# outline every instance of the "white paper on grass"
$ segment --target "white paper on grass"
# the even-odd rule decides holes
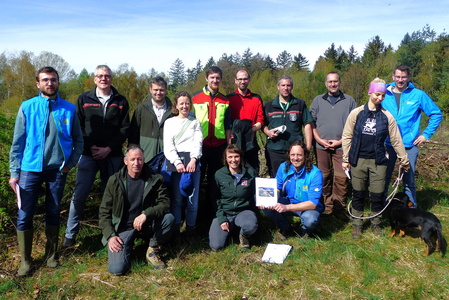
[[[284,244],[279,244],[269,243],[263,255],[262,260],[263,261],[269,263],[282,264],[292,248],[292,246]]]
[[[275,178],[266,178],[256,177],[256,206],[263,206],[267,207],[274,206],[277,202],[277,182]]]

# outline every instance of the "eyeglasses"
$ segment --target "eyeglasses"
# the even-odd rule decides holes
[[[39,80],[44,83],[48,83],[49,82],[54,83],[58,82],[58,79],[56,78],[44,78]]]
[[[101,79],[110,79],[113,77],[110,75],[95,75],[96,78]]]

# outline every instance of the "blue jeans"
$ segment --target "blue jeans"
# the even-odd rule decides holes
[[[127,230],[117,233],[124,243],[122,251],[112,253],[108,246],[108,269],[111,274],[125,274],[130,269],[131,263],[131,256],[135,238],[139,236],[139,234],[144,235],[151,231],[152,235],[149,244],[150,247],[155,247],[168,241],[171,237],[174,220],[173,215],[169,213],[164,215],[164,217],[150,222],[148,228],[146,228],[141,232],[134,229]]]
[[[198,171],[191,174],[194,185],[194,191],[192,195],[188,199],[182,195],[179,187],[179,183],[182,175],[182,173],[172,172],[171,179],[171,212],[175,219],[175,225],[179,228],[181,223],[182,215],[182,209],[185,201],[186,202],[185,209],[186,207],[185,213],[186,225],[193,228],[196,224],[197,215],[198,211],[198,201],[200,186],[200,177],[201,173]]]
[[[236,226],[240,228],[240,234],[248,237],[255,233],[258,227],[258,223],[256,214],[250,210],[245,210],[234,216],[227,216],[229,224],[230,230],[231,232]],[[218,250],[224,247],[228,236],[231,233],[222,229],[220,224],[218,218],[214,218],[211,225],[209,233],[209,244],[212,249]]]
[[[60,220],[60,204],[66,180],[67,174],[59,171],[59,169],[54,169],[41,172],[35,172],[21,171],[19,179],[19,183],[21,200],[21,206],[18,210],[17,229],[19,231],[29,230],[33,228],[33,219],[40,192],[42,183],[45,183],[46,196],[45,199],[45,210],[46,214],[45,219],[46,225],[55,226],[59,226]]]
[[[410,169],[406,172],[404,172],[403,178],[403,182],[404,190],[416,209],[417,203],[416,195],[415,174],[417,161],[419,152],[417,146],[412,146],[414,147],[406,148],[407,155],[410,162]],[[396,152],[395,152],[393,147],[386,145],[386,148],[389,155],[389,160],[386,177],[386,184],[385,193],[388,194],[388,190],[397,158]]]
[[[289,229],[291,225],[287,217],[290,216],[299,216],[301,219],[301,227],[304,233],[310,233],[318,226],[320,214],[319,210],[310,210],[294,212],[288,212],[280,213],[274,210],[268,209],[264,209],[263,211],[265,215],[267,215],[276,225],[281,231],[285,231]],[[278,199],[278,203],[281,203],[287,205],[292,203],[286,198],[282,197]]]
[[[89,156],[82,155],[79,161],[76,180],[76,184],[70,206],[69,215],[65,237],[68,238],[73,239],[79,231],[79,224],[82,219],[85,206],[86,199],[90,192],[97,173],[100,170],[101,186],[103,192],[109,177],[118,171],[124,159],[121,156],[109,157],[103,160],[96,160]]]

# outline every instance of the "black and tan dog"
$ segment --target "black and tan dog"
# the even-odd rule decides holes
[[[442,226],[438,218],[434,214],[417,208],[410,208],[413,204],[405,193],[401,192],[396,194],[389,205],[388,209],[389,213],[388,214],[392,231],[390,237],[397,235],[402,236],[406,235],[406,227],[421,227],[421,236],[426,244],[426,251],[425,256],[427,256],[434,252],[440,251],[444,257],[447,245],[442,233]]]

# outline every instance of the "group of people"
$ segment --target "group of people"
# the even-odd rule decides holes
[[[46,183],[46,238],[45,258],[48,267],[55,268],[58,264],[57,250],[60,221],[60,205],[67,173],[78,163],[76,183],[71,201],[63,247],[75,246],[86,201],[98,172],[101,180],[102,200],[99,210],[99,224],[103,234],[103,243],[108,249],[108,270],[113,274],[125,274],[129,269],[134,241],[138,236],[148,240],[147,261],[158,270],[167,267],[160,257],[161,245],[180,233],[184,219],[186,225],[183,234],[193,235],[198,217],[201,182],[207,181],[202,205],[210,218],[209,243],[212,250],[222,249],[234,228],[239,230],[239,245],[243,250],[250,247],[250,237],[258,230],[258,209],[276,224],[282,236],[297,234],[306,238],[317,228],[321,214],[345,217],[346,201],[352,187],[353,238],[361,238],[365,193],[370,193],[372,213],[382,210],[396,159],[405,170],[404,181],[405,191],[416,206],[415,170],[419,144],[430,138],[442,120],[442,113],[429,97],[410,82],[411,71],[407,66],[398,66],[393,73],[393,82],[387,85],[384,80],[376,79],[370,84],[368,103],[358,108],[354,99],[340,90],[340,75],[334,71],[327,74],[325,82],[327,92],[314,98],[309,110],[304,100],[292,96],[293,80],[289,75],[280,76],[277,86],[278,95],[264,105],[260,96],[249,90],[250,74],[242,69],[235,74],[236,91],[226,96],[218,91],[223,71],[214,65],[206,70],[206,86],[192,96],[185,92],[175,93],[173,104],[167,96],[167,82],[159,75],[151,80],[148,99],[137,106],[130,120],[128,100],[112,86],[112,71],[107,65],[96,67],[93,90],[80,94],[76,106],[62,99],[58,95],[59,79],[57,71],[50,67],[41,68],[36,74],[36,85],[40,92],[38,96],[22,103],[17,116],[10,156],[10,185],[20,200],[18,206],[17,235],[21,259],[18,276],[30,275],[33,232],[33,217],[42,183]],[[266,136],[265,156],[270,177],[277,178],[278,204],[269,207],[255,206],[255,181],[260,172],[259,151],[256,134],[260,129]],[[157,172],[149,165],[163,152],[163,172]],[[302,227],[295,233],[288,216],[300,216]],[[420,134],[421,112],[429,116],[428,127]],[[380,233],[380,215],[372,219],[373,232]],[[317,166],[312,164],[310,154],[315,149]],[[123,156],[122,148],[127,139],[129,143]]]

